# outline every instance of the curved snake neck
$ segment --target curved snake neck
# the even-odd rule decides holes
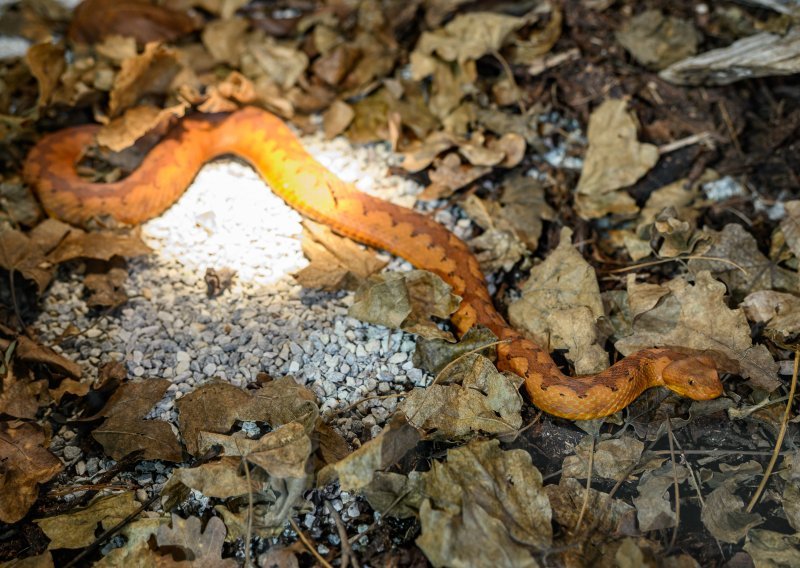
[[[261,109],[247,108],[229,114],[185,118],[152,150],[132,174],[119,182],[104,184],[87,182],[78,176],[75,165],[94,138],[97,126],[72,127],[43,137],[26,158],[24,176],[33,185],[48,214],[79,226],[95,216],[110,215],[122,222],[136,224],[159,215],[180,197],[205,162],[224,154],[234,154],[248,161],[283,200],[300,212],[359,242],[385,250],[443,278],[463,300],[451,320],[461,335],[476,323],[485,326],[506,342],[499,345],[497,367],[524,377],[526,389],[534,405],[551,414],[572,419],[587,419],[605,416],[625,407],[647,388],[665,385],[665,369],[680,363],[679,378],[689,385],[682,394],[697,398],[712,398],[722,391],[712,363],[707,357],[691,357],[669,349],[650,349],[631,355],[596,376],[572,377],[563,375],[547,352],[511,328],[494,308],[478,262],[464,243],[441,225],[419,213],[369,196],[344,183],[310,156],[287,125],[277,117]]]

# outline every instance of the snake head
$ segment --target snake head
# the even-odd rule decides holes
[[[669,363],[662,371],[662,376],[665,386],[682,396],[696,400],[708,400],[716,398],[722,394],[723,388],[713,358],[707,355],[698,355],[679,358]]]

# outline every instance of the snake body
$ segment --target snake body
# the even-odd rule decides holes
[[[224,154],[233,154],[247,160],[279,196],[299,212],[355,240],[400,256],[419,268],[433,272],[446,281],[463,300],[451,319],[460,335],[476,324],[485,326],[505,342],[498,344],[498,368],[522,376],[532,403],[550,414],[571,419],[588,419],[606,416],[628,405],[647,388],[664,385],[682,395],[702,400],[718,397],[723,390],[711,357],[688,355],[666,348],[652,348],[630,355],[603,372],[591,376],[573,377],[563,375],[548,352],[510,327],[494,307],[479,264],[464,242],[427,216],[359,192],[313,159],[281,118],[258,108],[245,108],[229,114],[184,117],[148,154],[137,169],[123,180],[108,184],[87,182],[77,174],[76,164],[93,140],[99,127],[88,125],[69,128],[44,136],[28,155],[24,171],[25,180],[33,186],[47,214],[79,226],[95,216],[109,215],[124,223],[136,224],[159,215],[179,198],[205,162]]]

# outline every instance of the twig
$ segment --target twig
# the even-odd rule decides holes
[[[247,461],[246,456],[242,456],[242,462],[248,487],[248,508],[246,529],[246,533],[244,542],[245,552],[245,559],[244,564],[245,568],[250,568],[250,550],[252,534],[253,518],[254,509],[253,494],[253,490],[248,462]]]
[[[330,502],[331,501],[325,500],[325,505],[334,520],[341,543],[341,568],[347,568],[352,561],[353,568],[361,568],[352,549],[348,536],[346,528],[339,514]]]
[[[518,86],[511,68],[508,62],[499,51],[495,50],[491,53],[499,62],[503,68],[504,71],[515,92],[517,99],[517,104],[522,115],[525,115],[527,111],[521,96],[521,91]]]
[[[684,147],[696,144],[704,143],[712,138],[711,132],[706,131],[683,138],[658,147],[658,151],[661,155],[675,151]]]
[[[625,272],[639,268],[657,265],[675,261],[688,260],[702,260],[723,262],[731,265],[743,272],[745,276],[749,275],[746,269],[731,260],[719,257],[710,257],[699,255],[692,255],[688,256],[679,256],[671,258],[667,258],[635,264],[623,268],[608,270],[605,272],[612,273],[618,273]]]
[[[777,461],[787,428],[798,377],[798,368],[800,364],[800,349],[796,349],[792,379],[788,399],[773,453],[759,485],[747,507],[745,512],[750,513],[760,498],[765,488],[772,471]]]
[[[680,522],[680,499],[679,484],[677,474],[677,465],[675,457],[674,444],[674,438],[669,417],[666,420],[668,438],[672,467],[675,504],[675,525],[673,529],[668,551],[674,549],[677,538]]]
[[[314,546],[291,517],[290,516],[289,521],[293,530],[297,533],[299,538],[306,548],[324,568],[333,568],[332,565],[328,562],[319,554]]]
[[[574,529],[574,533],[578,534],[586,511],[588,507],[589,498],[591,487],[591,481],[593,473],[593,464],[595,449],[596,438],[593,434],[590,451],[586,487],[583,501],[579,516]]]

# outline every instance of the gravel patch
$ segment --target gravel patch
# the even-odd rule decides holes
[[[151,416],[174,421],[173,401],[212,379],[223,379],[239,387],[254,381],[260,371],[275,377],[290,374],[317,394],[324,415],[370,396],[401,392],[426,384],[430,378],[411,364],[415,338],[405,333],[363,323],[346,315],[354,295],[346,292],[329,293],[301,288],[290,275],[308,264],[301,251],[301,216],[276,197],[250,167],[234,159],[222,159],[207,165],[181,199],[163,215],[142,225],[142,237],[155,252],[146,258],[130,261],[128,289],[131,298],[115,317],[97,317],[88,310],[83,299],[80,273],[55,282],[45,298],[37,326],[45,343],[51,344],[72,325],[85,332],[55,348],[82,366],[87,377],[94,378],[100,366],[109,361],[124,361],[130,377],[163,377],[173,382],[167,395]],[[393,158],[385,146],[354,148],[344,140],[327,141],[311,136],[303,141],[319,160],[345,180],[355,182],[360,189],[405,206],[412,205],[420,188],[409,180],[385,174]],[[398,405],[396,397],[367,401],[360,408],[370,419],[339,418],[332,423],[351,442],[367,427],[374,436]],[[232,268],[237,274],[231,288],[217,298],[208,299],[203,276],[207,268]],[[446,208],[436,218],[461,233],[467,226]],[[407,262],[393,258],[389,270],[410,268]]]

